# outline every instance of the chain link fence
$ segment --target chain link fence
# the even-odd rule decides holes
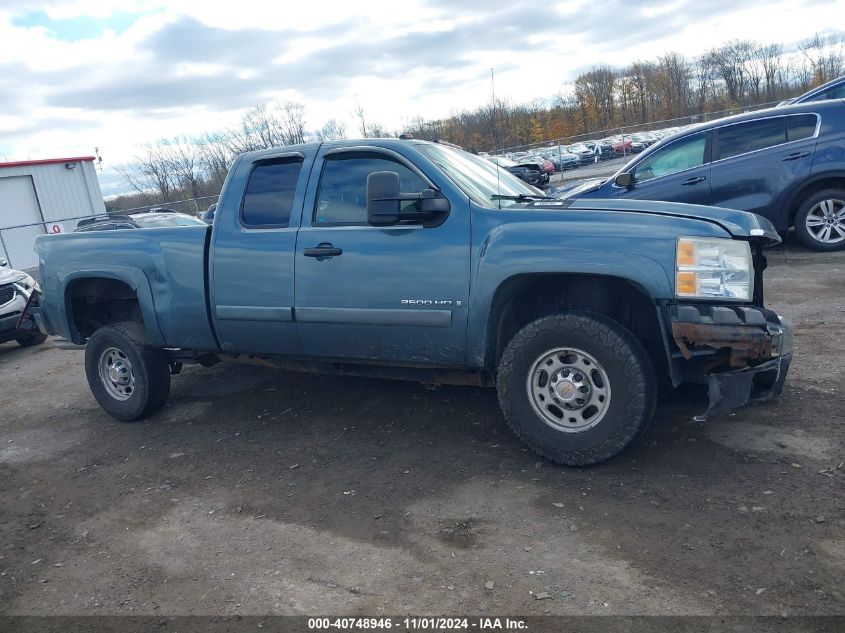
[[[216,203],[219,197],[218,195],[172,201],[127,209],[118,209],[110,210],[109,213],[118,214],[128,214],[148,212],[155,209],[168,209],[177,212],[198,217],[208,209],[212,204]]]
[[[8,267],[28,271],[37,267],[38,259],[35,249],[35,239],[41,235],[73,232],[80,220],[95,217],[89,214],[47,222],[34,223],[0,228],[0,259],[6,259]],[[218,195],[182,200],[129,209],[110,211],[108,215],[124,215],[149,212],[155,209],[169,209],[173,211],[197,217],[212,204],[217,202]]]

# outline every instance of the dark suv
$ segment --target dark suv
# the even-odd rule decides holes
[[[609,198],[616,197],[682,202],[751,211],[768,218],[781,233],[792,227],[806,245],[815,250],[831,251],[845,248],[845,100],[837,99],[784,106],[730,117],[689,128],[656,144],[627,164],[607,181],[589,181],[560,193],[561,198]]]
[[[781,102],[779,106],[809,102],[820,101],[832,99],[845,99],[845,76],[842,76],[810,90],[797,97]]]

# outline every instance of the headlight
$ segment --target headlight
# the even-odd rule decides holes
[[[675,293],[677,297],[705,299],[728,299],[750,301],[753,293],[754,274],[750,246],[748,242],[729,239],[695,238],[682,237],[677,240],[676,261],[676,286]]]
[[[14,283],[27,292],[31,291],[34,289],[40,290],[39,286],[37,282],[34,278],[29,275],[25,275],[25,277]]]

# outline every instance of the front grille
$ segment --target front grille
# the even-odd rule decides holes
[[[15,288],[12,284],[8,284],[0,286],[0,305],[3,305],[9,302],[14,298],[16,293]]]

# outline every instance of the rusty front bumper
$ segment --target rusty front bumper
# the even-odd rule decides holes
[[[791,361],[793,344],[793,331],[791,323],[767,309],[744,306],[674,305],[670,310],[673,339],[683,360],[684,372],[688,379],[708,384],[710,402],[706,415],[717,415],[745,405],[774,397],[781,393]]]

